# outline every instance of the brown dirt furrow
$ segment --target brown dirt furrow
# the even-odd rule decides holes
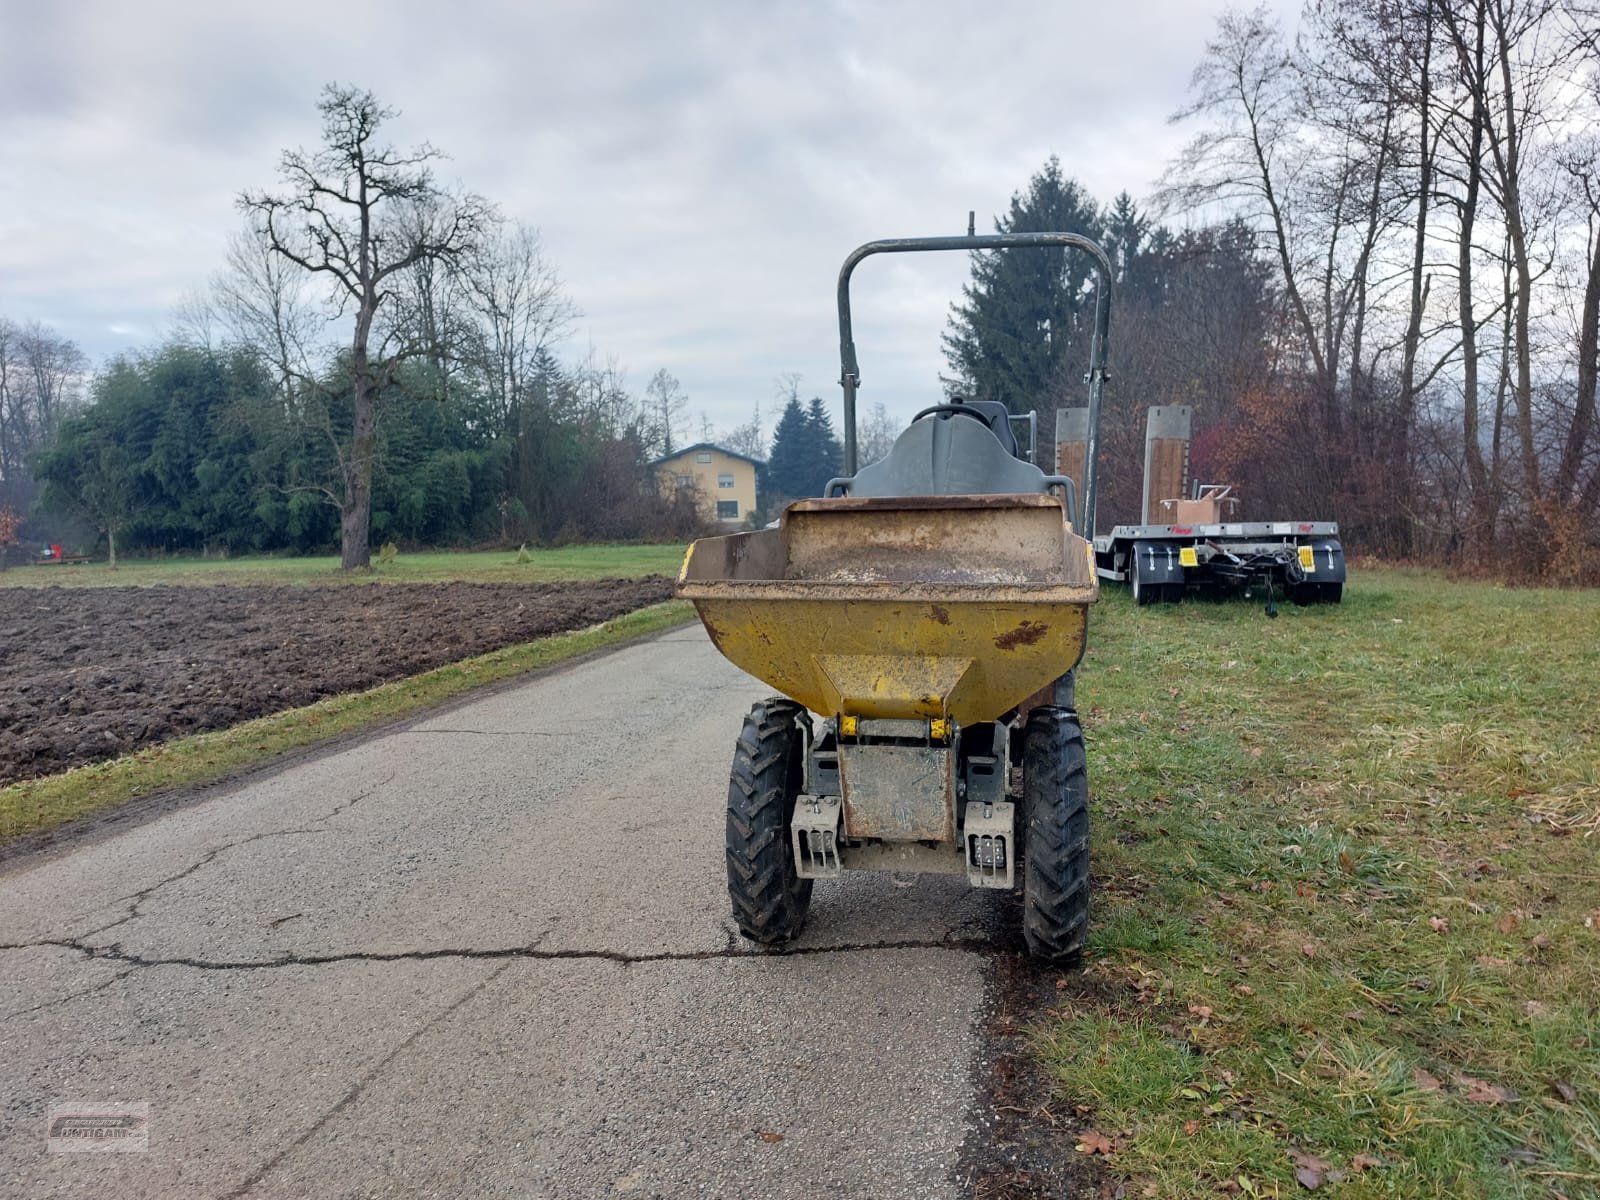
[[[160,741],[218,728],[427,670],[489,651],[594,624],[668,598],[673,584],[663,577],[542,584],[380,584],[334,587],[180,587],[69,589],[0,588],[0,784],[51,774],[75,765],[107,759]]]

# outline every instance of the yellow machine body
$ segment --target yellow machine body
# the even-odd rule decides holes
[[[733,663],[819,715],[954,721],[963,726],[1000,717],[1077,665],[1084,649],[1087,606],[1099,596],[1090,544],[1072,530],[1060,500],[1048,494],[823,499],[799,501],[784,510],[779,527],[695,541],[685,557],[677,592],[693,602],[715,646]]]

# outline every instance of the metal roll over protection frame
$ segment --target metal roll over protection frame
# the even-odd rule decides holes
[[[855,267],[868,256],[883,253],[1060,247],[1088,254],[1095,264],[1099,278],[1096,294],[1095,326],[1090,348],[1088,422],[1086,445],[1082,527],[1091,539],[1095,532],[1098,436],[1109,343],[1109,320],[1113,274],[1110,260],[1099,246],[1086,237],[1070,233],[1039,232],[875,240],[859,246],[846,257],[839,274],[838,291],[841,361],[841,383],[844,399],[844,473],[850,476],[857,474],[856,397],[861,379],[853,338],[849,286]]]

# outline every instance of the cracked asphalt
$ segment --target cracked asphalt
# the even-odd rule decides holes
[[[816,886],[809,925],[791,954],[765,954],[738,937],[727,914],[721,843],[727,767],[743,713],[765,690],[719,657],[697,625],[550,673],[213,794],[136,826],[0,867],[0,1194],[7,1197],[958,1196],[962,1140],[982,1136],[978,1095],[991,944],[1004,918],[1001,898],[949,877],[858,875]],[[46,1154],[47,1104],[144,1101],[152,1106],[148,1153]]]

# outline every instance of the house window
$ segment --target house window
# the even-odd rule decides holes
[[[696,462],[702,464],[709,464],[712,460],[712,455],[708,452],[700,452],[696,454]]]
[[[695,477],[691,474],[676,474],[674,477],[675,486],[679,489],[693,489],[695,482]]]
[[[729,473],[723,473],[718,475],[718,487],[721,489],[731,489],[735,487],[735,479],[733,474]]]
[[[722,520],[736,520],[740,518],[739,503],[736,499],[731,501],[717,501],[717,519]]]

